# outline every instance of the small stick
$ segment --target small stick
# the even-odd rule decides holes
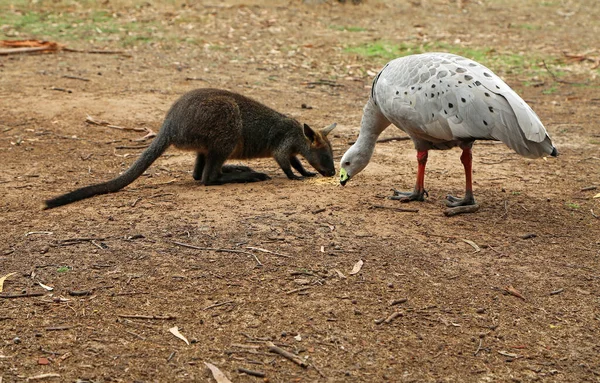
[[[218,248],[204,247],[200,247],[179,242],[173,241],[171,242],[182,247],[190,248],[198,250],[202,250],[220,252],[239,253],[249,255],[253,257],[259,266],[263,266],[263,265],[257,257],[252,253],[241,250],[228,249]]]
[[[473,204],[475,205],[461,206],[449,208],[448,208],[444,211],[444,215],[448,216],[448,217],[460,214],[467,213],[472,213],[478,211],[480,206],[477,204]]]
[[[84,296],[91,295],[92,293],[91,291],[85,290],[78,291],[74,290],[69,290],[68,293],[71,296]]]
[[[265,342],[268,347],[270,352],[272,352],[280,355],[295,363],[300,366],[304,368],[308,368],[308,364],[300,358],[295,355],[294,354],[283,349],[277,346],[273,343],[269,341],[270,342]]]
[[[25,237],[27,237],[31,235],[37,234],[44,235],[52,235],[53,233],[54,232],[44,231],[30,231],[32,232],[27,232],[25,235]]]
[[[404,303],[408,301],[408,299],[407,298],[403,298],[401,299],[393,300],[390,304],[390,306],[392,306]]]
[[[320,209],[319,209],[312,211],[312,214],[318,214],[326,211],[326,208],[322,208]]]
[[[379,139],[375,142],[379,143],[383,143],[395,141],[401,141],[410,140],[411,138],[407,136],[395,136],[397,137],[392,137]],[[347,143],[350,145],[352,145],[357,141],[351,141]]]
[[[305,287],[303,287],[294,289],[286,292],[286,295],[289,295],[298,292],[304,291],[312,288],[309,286]]]
[[[228,304],[234,303],[234,301],[227,301],[223,302],[207,306],[208,307],[203,308],[203,310],[207,310],[213,308],[221,306]]]
[[[144,341],[146,340],[146,338],[138,334],[131,331],[125,330],[125,332],[134,336]]]
[[[587,186],[589,187],[585,187],[579,190],[582,192],[587,191],[597,190],[596,189],[598,188],[595,186]]]
[[[136,319],[160,320],[173,320],[177,319],[177,317],[169,315],[165,316],[156,316],[138,315],[118,314],[117,316],[121,318]]]
[[[0,294],[0,298],[11,299],[21,298],[34,297],[42,296],[45,294],[43,293],[27,293],[23,294],[11,294],[3,295],[5,294]]]
[[[481,338],[480,338],[478,347],[476,351],[474,352],[474,356],[478,356],[476,355],[480,352],[482,344],[483,339]]]
[[[389,323],[395,319],[403,315],[402,314],[402,313],[398,311],[397,311],[395,312],[394,312],[386,318],[383,322],[384,323]]]
[[[419,212],[419,209],[403,208],[395,207],[391,207],[380,205],[372,205],[368,208],[373,209],[388,209],[400,212],[408,212],[415,213]]]
[[[239,367],[238,370],[238,372],[253,376],[258,377],[264,378],[266,375],[265,373],[257,371],[250,370],[245,368]]]
[[[72,326],[57,326],[55,327],[49,327],[44,330],[49,331],[63,331],[68,330],[74,327]]]
[[[600,219],[600,216],[596,215],[593,210],[594,209],[590,209],[590,211],[593,217],[597,219]]]
[[[562,293],[564,290],[564,288],[561,288],[550,292],[549,296],[550,295],[556,295]]]
[[[63,88],[56,87],[52,86],[54,87],[48,88],[51,90],[64,92],[68,93],[72,93],[72,90],[67,89]]]
[[[170,362],[173,357],[174,357],[177,352],[178,351],[173,351],[169,356],[167,360],[167,362]]]
[[[123,146],[116,146],[115,149],[143,149],[149,147],[149,143],[148,145],[144,145],[128,146],[127,145]]]
[[[83,81],[88,82],[91,80],[86,78],[75,76],[68,75],[64,75],[61,77],[69,79],[73,79]]]
[[[131,207],[135,207],[135,205],[143,198],[139,197],[131,204]]]
[[[279,256],[288,258],[292,258],[292,256],[280,253],[275,252],[265,249],[256,247],[248,246],[245,248],[252,250],[254,250],[262,252]]]

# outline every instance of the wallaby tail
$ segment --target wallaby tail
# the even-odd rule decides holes
[[[98,195],[116,192],[136,180],[171,144],[170,134],[168,129],[166,120],[160,131],[150,145],[128,169],[116,178],[106,182],[88,186],[81,188],[46,201],[43,207],[44,210],[50,209],[58,207]]]

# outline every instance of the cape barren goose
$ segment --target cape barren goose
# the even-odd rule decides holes
[[[394,191],[393,199],[405,201],[423,201],[426,193],[424,186],[424,175],[429,149],[445,150],[457,146],[462,149],[461,161],[464,167],[466,180],[465,198],[447,196],[446,204],[451,207],[475,205],[472,188],[472,147],[475,140],[499,140],[521,155],[532,159],[548,155],[557,157],[558,153],[539,118],[524,100],[520,97],[503,81],[488,68],[470,59],[447,53],[426,53],[398,58],[388,63],[374,79],[370,97],[365,107],[358,139],[341,158],[340,181],[342,186],[366,167],[370,160],[378,137],[389,125],[393,124],[408,134],[414,143],[417,152],[418,168],[416,186],[413,192]]]

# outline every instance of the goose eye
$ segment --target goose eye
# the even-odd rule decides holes
[[[346,166],[350,165],[350,163],[351,162],[347,161],[343,164]]]

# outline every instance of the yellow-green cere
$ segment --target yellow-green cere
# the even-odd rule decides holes
[[[343,168],[341,168],[340,171],[340,182],[344,182],[348,180],[349,178],[347,173],[345,169]]]

